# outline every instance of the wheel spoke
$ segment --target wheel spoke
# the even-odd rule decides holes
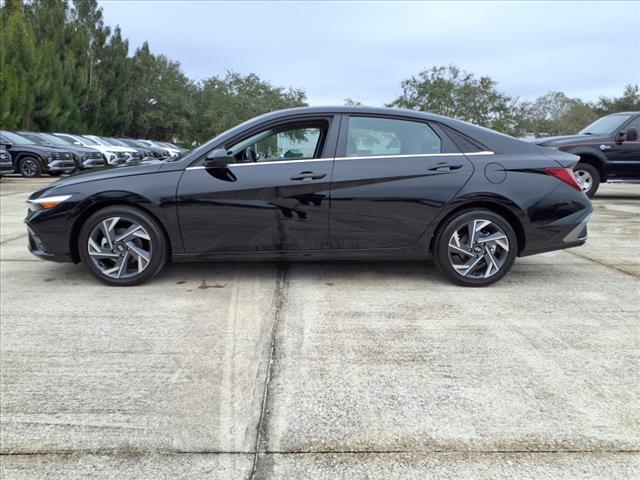
[[[127,230],[127,231],[115,238],[115,242],[127,241],[134,237],[142,238],[148,240],[151,238],[149,236],[142,226],[136,224],[132,224]]]
[[[484,237],[481,241],[486,244],[490,242],[494,242],[507,252],[509,251],[508,239],[507,239],[506,235],[500,232],[497,232]]]
[[[138,272],[141,272],[147,266],[150,261],[151,256],[150,253],[138,247],[131,241],[126,243],[129,249],[137,258],[138,268]]]
[[[124,273],[126,273],[127,266],[130,255],[129,251],[125,252],[123,256],[119,258],[118,263],[119,261],[119,267],[117,273],[116,278],[120,278],[120,276]]]
[[[100,228],[104,236],[107,240],[111,249],[113,249],[115,238],[115,234],[113,233],[113,229],[120,219],[119,217],[113,217],[115,218],[105,220],[101,222],[101,226]]]
[[[120,256],[116,253],[114,253],[107,249],[99,246],[92,238],[89,238],[89,255],[99,258],[116,258]]]
[[[499,267],[496,259],[492,252],[488,249],[487,249],[484,256],[485,262],[487,264],[487,268],[485,272],[484,278],[487,278],[499,270]]]
[[[459,265],[452,265],[456,270],[464,276],[468,275],[479,263],[483,259],[482,255],[477,257],[473,257],[463,264]]]

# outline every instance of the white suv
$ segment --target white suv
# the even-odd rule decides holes
[[[125,152],[118,147],[107,147],[88,138],[82,136],[63,133],[54,133],[54,135],[69,141],[74,144],[93,148],[100,151],[105,157],[108,163],[112,165],[120,164],[126,162],[128,158]]]

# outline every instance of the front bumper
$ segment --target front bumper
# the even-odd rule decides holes
[[[71,257],[67,254],[51,253],[51,247],[46,244],[29,226],[27,226],[28,238],[28,248],[31,253],[38,258],[58,262],[69,262]]]
[[[0,175],[3,175],[14,172],[14,167],[12,161],[7,161],[9,162],[0,162]]]
[[[76,170],[76,165],[73,159],[67,160],[53,160],[46,165],[46,170],[50,171],[59,172],[57,171],[66,172],[70,172]]]
[[[106,163],[103,158],[88,158],[81,162],[81,167],[82,169],[86,169],[103,167],[107,164]]]

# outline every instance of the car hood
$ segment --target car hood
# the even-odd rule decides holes
[[[549,147],[566,145],[578,143],[584,143],[597,142],[601,140],[603,136],[593,135],[579,135],[573,135],[557,136],[541,138],[536,139],[532,143],[542,146],[546,146]]]
[[[51,189],[63,188],[77,184],[95,181],[128,176],[137,175],[149,174],[157,172],[162,166],[164,162],[158,161],[139,161],[141,162],[118,165],[111,165],[97,169],[83,170],[53,183],[48,187]]]

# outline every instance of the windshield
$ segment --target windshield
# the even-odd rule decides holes
[[[47,141],[52,144],[57,145],[62,145],[66,146],[72,144],[72,142],[56,136],[51,134],[42,133],[38,135]]]
[[[99,143],[90,138],[86,137],[83,136],[82,138],[83,142],[88,144],[91,145],[100,145]]]
[[[631,117],[631,114],[613,114],[600,118],[579,132],[579,134],[583,134],[600,135],[611,134],[615,131],[625,122]]]
[[[21,144],[36,144],[33,141],[25,137],[6,131],[1,131],[0,134],[12,143],[20,145]]]
[[[26,138],[39,145],[48,146],[52,144],[42,137],[36,134],[30,133],[21,133],[20,135],[25,138]]]
[[[104,137],[100,137],[100,141],[105,145],[117,146],[121,146],[122,145],[118,145],[115,141],[108,139]]]

